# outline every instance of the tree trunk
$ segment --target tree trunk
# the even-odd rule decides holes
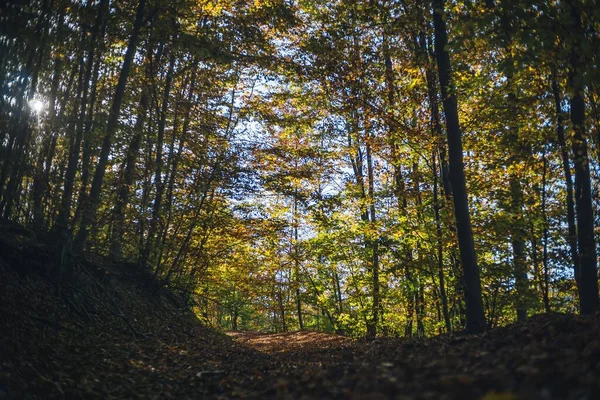
[[[56,103],[61,74],[63,69],[63,58],[59,53],[54,56],[54,69],[51,83],[49,100],[48,105],[48,114],[45,126],[44,136],[38,157],[34,177],[32,193],[33,201],[33,225],[36,230],[40,232],[46,229],[44,218],[43,199],[48,185],[47,176],[44,172],[44,167],[47,155],[50,151],[52,141],[55,134],[53,130],[56,114]],[[59,12],[58,21],[56,31],[61,32],[64,21],[65,13],[65,7],[61,6]]]
[[[571,68],[569,82],[571,93],[570,103],[571,115],[571,121],[573,126],[572,147],[574,156],[575,178],[575,192],[577,223],[577,233],[580,262],[580,267],[578,284],[581,314],[588,315],[595,313],[599,307],[597,263],[594,232],[594,215],[593,210],[590,169],[585,122],[585,109],[583,76],[584,68],[579,46],[574,46],[570,60]],[[581,16],[578,9],[572,5],[571,9],[574,22],[574,31],[582,36]]]
[[[527,274],[527,266],[525,258],[525,251],[524,234],[522,216],[523,195],[520,181],[515,177],[511,177],[509,182],[511,197],[512,221],[512,231],[511,244],[513,251],[513,263],[516,291],[516,296],[515,304],[518,321],[526,321],[528,306],[527,308],[529,285]]]
[[[287,326],[285,312],[285,308],[283,298],[283,293],[281,287],[279,289],[278,296],[279,312],[280,310],[281,326],[282,332],[287,332]]]
[[[377,334],[377,325],[379,321],[380,297],[379,266],[379,239],[376,234],[375,237],[369,237],[367,242],[371,251],[372,294],[372,304],[370,321],[367,327],[367,338],[374,339]],[[368,199],[370,211],[370,225],[374,231],[376,223],[376,212],[374,193],[374,174],[371,145],[370,140],[373,137],[370,135],[366,144],[367,171],[368,179]]]
[[[125,216],[125,209],[129,201],[129,195],[131,187],[134,182],[136,161],[140,147],[145,123],[148,105],[148,95],[145,87],[143,88],[140,103],[138,115],[134,129],[134,135],[130,143],[122,173],[122,179],[117,192],[117,196],[113,210],[113,220],[111,238],[110,255],[115,260],[120,260],[122,255],[122,236],[124,232]]]
[[[467,190],[464,172],[462,143],[456,99],[452,82],[452,73],[449,54],[446,48],[448,42],[447,37],[446,23],[444,17],[444,0],[433,0],[436,55],[448,135],[449,159],[450,173],[459,246],[465,281],[465,297],[467,309],[467,331],[471,333],[480,333],[486,330],[486,324],[481,292],[480,272],[477,263],[469,211]]]
[[[144,23],[144,16],[146,0],[139,0],[135,19],[129,40],[109,114],[109,119],[107,125],[107,130],[103,140],[100,153],[89,196],[83,206],[81,224],[75,242],[74,250],[80,253],[83,249],[87,240],[88,229],[95,219],[97,209],[100,202],[100,198],[104,177],[108,163],[108,157],[111,149],[113,138],[117,128],[127,80],[136,51],[139,34]]]
[[[49,26],[51,6],[50,1],[44,0],[42,3],[41,12],[35,26],[35,36],[25,43],[29,46],[27,59],[24,69],[21,73],[21,83],[17,85],[17,89],[14,118],[15,123],[13,127],[12,134],[6,147],[6,156],[0,172],[0,210],[5,219],[10,219],[12,215],[12,206],[18,202],[23,177],[27,164],[27,150],[32,134],[32,129],[30,125],[30,118],[32,113],[28,106],[27,101],[33,98],[36,92],[39,75],[46,53],[46,48]],[[4,183],[7,177],[9,179],[4,189]]]
[[[564,119],[562,107],[562,100],[556,75],[554,71],[552,82],[556,114],[556,126],[557,138],[561,153],[563,171],[565,180],[567,213],[568,233],[568,241],[572,259],[575,278],[579,283],[580,267],[580,263],[577,246],[577,234],[575,218],[575,212],[572,175],[571,174],[570,159],[565,137],[564,123]]]
[[[416,285],[413,275],[410,269],[410,266],[406,265],[405,268],[405,274],[408,285],[410,285],[407,298],[408,302],[407,307],[407,313],[406,318],[407,320],[405,328],[405,337],[412,337],[413,331],[413,320],[415,311],[416,293],[415,289]]]
[[[164,188],[164,183],[162,178],[164,134],[166,123],[166,115],[168,110],[170,93],[173,76],[175,61],[175,54],[172,48],[165,83],[161,107],[160,118],[158,126],[157,138],[154,185],[156,190],[152,210],[152,217],[150,223],[148,235],[141,261],[142,265],[146,265],[155,249],[155,237],[158,230],[161,217],[161,211]]]
[[[82,211],[82,206],[86,203],[86,199],[88,192],[88,187],[90,175],[91,147],[91,136],[94,123],[94,111],[97,105],[98,89],[98,81],[102,57],[98,54],[93,69],[91,87],[92,89],[84,129],[82,143],[81,178],[81,183],[79,191],[77,208],[73,220],[73,226],[79,225]],[[100,30],[98,40],[98,46],[97,50],[100,51],[103,47],[102,43],[106,32],[107,20],[106,16],[108,13],[109,0],[104,0],[99,6]]]
[[[546,313],[550,313],[549,294],[549,276],[548,253],[549,232],[546,206],[547,196],[546,190],[547,182],[547,174],[548,164],[545,151],[544,149],[543,158],[542,190],[541,208],[543,228],[542,238],[543,242],[542,260],[543,272],[543,298],[544,308]]]
[[[443,256],[443,243],[442,228],[440,212],[441,205],[440,204],[438,190],[438,177],[436,163],[436,151],[434,150],[432,154],[433,174],[433,204],[436,229],[436,239],[437,261],[440,297],[442,305],[442,309],[446,332],[450,333],[452,330],[448,307],[448,303],[445,285],[444,263]]]
[[[51,210],[50,215],[48,219],[48,223],[55,222],[53,217],[56,213],[53,206],[49,204],[52,200],[50,190],[51,176],[59,135],[59,130],[57,124],[48,125],[46,132],[49,138],[48,150],[44,149],[44,161],[41,181],[43,186],[42,193],[42,206]],[[56,122],[64,120],[67,104],[70,99],[70,95],[77,73],[79,69],[76,63],[71,70],[68,78],[64,95],[59,102],[59,113],[53,118]],[[56,79],[57,91],[60,81],[60,76],[57,74]],[[47,228],[53,228],[49,226]],[[54,85],[54,77],[53,82]]]
[[[294,196],[293,214],[294,226],[294,271],[295,287],[296,303],[299,326],[299,330],[304,330],[304,325],[303,320],[301,300],[300,293],[301,295],[300,286],[300,264],[298,244],[298,196],[297,189],[295,189]]]
[[[436,243],[440,300],[442,304],[442,310],[446,331],[451,332],[451,327],[445,283],[443,252],[443,243],[442,224],[440,212],[442,205],[439,198],[438,181],[438,171],[436,157],[439,150],[440,155],[439,170],[443,186],[448,180],[446,191],[449,200],[451,194],[449,182],[445,172],[447,172],[447,166],[445,160],[445,152],[443,135],[439,112],[437,85],[434,68],[427,50],[427,41],[423,25],[425,24],[425,18],[421,17],[421,22],[422,28],[417,39],[419,46],[418,45],[417,57],[421,63],[426,64],[425,79],[426,77],[428,101],[430,112],[430,119],[432,134],[436,147],[432,152],[433,192],[433,200],[434,216],[436,227]],[[418,5],[422,6],[420,0]]]
[[[89,112],[88,107],[88,93],[94,70],[95,53],[98,46],[98,39],[102,30],[104,9],[108,4],[108,0],[104,0],[99,5],[98,15],[89,40],[86,40],[87,31],[83,30],[82,37],[82,48],[87,41],[87,58],[84,63],[82,51],[80,75],[80,81],[78,90],[81,96],[79,106],[79,114],[75,128],[75,136],[70,142],[68,161],[63,194],[61,202],[61,208],[55,225],[60,229],[66,229],[70,217],[74,183],[77,170],[81,144],[82,143],[86,120],[86,112]]]

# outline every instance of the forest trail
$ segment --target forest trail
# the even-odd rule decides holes
[[[226,334],[237,341],[263,353],[272,355],[284,353],[301,354],[314,354],[318,356],[321,352],[348,348],[353,342],[351,339],[343,336],[311,331],[299,331],[280,333],[263,333],[247,331],[230,331]]]
[[[341,336],[308,331],[270,334],[251,332],[228,332],[236,341],[269,356],[270,374],[277,374],[271,393],[278,398],[420,399],[474,399],[497,400],[538,399],[597,399],[600,392],[600,316],[589,318],[560,314],[544,314],[531,317],[526,323],[495,329],[481,335],[446,335],[430,338],[382,338],[369,342],[354,340]]]
[[[0,236],[0,399],[321,399],[376,399],[517,400],[522,399],[559,400],[597,400],[600,392],[600,315],[585,317],[566,314],[544,314],[531,317],[527,322],[494,329],[480,335],[453,334],[429,338],[381,338],[368,342],[330,334],[307,331],[270,334],[251,332],[230,332],[226,335],[203,325],[184,307],[179,306],[174,293],[142,282],[139,277],[107,270],[104,266],[72,260],[75,270],[70,280],[55,281],[56,271],[47,270],[53,258],[44,248],[16,235]]]

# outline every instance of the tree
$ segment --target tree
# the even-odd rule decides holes
[[[388,335],[425,336],[466,328],[472,332],[507,324],[542,311],[576,312],[593,313],[597,303],[594,219],[598,214],[593,188],[597,186],[598,120],[597,54],[597,14],[588,2],[430,1],[379,0],[368,2],[287,1],[249,2],[176,0],[171,2],[35,0],[22,7],[3,8],[0,18],[0,210],[13,222],[33,227],[38,235],[58,235],[61,258],[75,250],[81,256],[132,263],[188,298],[201,317],[229,328],[284,330],[300,327],[371,338]],[[48,111],[32,114],[29,102],[35,97]]]
[[[465,295],[467,310],[467,330],[472,333],[480,333],[486,329],[486,323],[481,296],[481,289],[480,274],[474,247],[473,236],[470,219],[466,183],[463,166],[463,153],[456,95],[453,90],[452,83],[452,72],[449,54],[446,47],[448,43],[446,23],[444,17],[444,0],[433,0],[435,35],[435,49],[448,136],[450,179],[452,185],[454,208],[462,267],[464,272]]]
[[[594,215],[592,201],[592,195],[590,169],[585,122],[584,77],[584,65],[582,59],[581,41],[585,41],[580,12],[576,4],[569,4],[571,27],[574,41],[570,57],[570,74],[569,78],[570,96],[570,108],[571,122],[573,127],[572,148],[574,156],[575,178],[575,192],[577,223],[577,235],[580,260],[578,282],[580,302],[580,310],[582,314],[592,314],[597,311],[599,305],[597,260],[594,227]]]
[[[89,196],[85,198],[87,204],[83,205],[83,213],[77,236],[75,240],[75,247],[76,251],[82,251],[86,243],[89,227],[93,220],[98,207],[101,192],[109,154],[115,132],[116,132],[127,81],[128,77],[136,50],[140,32],[144,24],[146,0],[139,0],[136,11],[135,18],[120,72],[118,82],[113,99],[105,134],[103,141],[99,159],[91,186]]]

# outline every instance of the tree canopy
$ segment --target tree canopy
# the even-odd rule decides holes
[[[600,9],[595,1],[511,1],[377,0],[373,1],[267,0],[258,1],[205,0],[10,0],[0,5],[0,212],[3,218],[31,227],[70,253],[130,262],[188,297],[189,304],[206,322],[229,329],[279,331],[310,329],[360,336],[426,336],[455,331],[479,332],[545,311],[598,312],[598,247],[600,195]]]

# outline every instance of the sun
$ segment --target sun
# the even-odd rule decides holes
[[[28,101],[28,103],[29,107],[38,114],[39,114],[44,111],[45,106],[43,102],[40,100],[35,98]]]

